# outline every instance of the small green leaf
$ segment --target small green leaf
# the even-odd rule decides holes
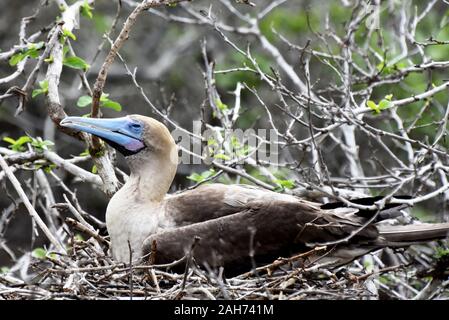
[[[72,56],[64,59],[63,62],[64,65],[75,69],[80,69],[86,71],[90,68],[90,65],[86,63],[86,61],[85,60],[81,58],[76,56]]]
[[[213,158],[217,159],[224,160],[226,161],[231,159],[228,155],[222,154],[217,154],[213,156],[215,157]]]
[[[284,188],[288,189],[292,189],[296,186],[295,185],[294,181],[290,179],[286,180],[277,179],[279,180],[275,180],[274,182],[280,185]]]
[[[40,81],[39,84],[40,88],[45,91],[47,92],[48,90],[48,80],[42,80],[44,81]]]
[[[390,95],[386,95],[385,98],[386,100],[391,101],[393,97],[393,94],[388,94]]]
[[[69,50],[69,47],[67,46],[63,46],[63,57],[65,58]]]
[[[3,266],[1,267],[0,268],[0,274],[5,274],[9,273],[10,269],[10,268]]]
[[[207,142],[207,145],[210,146],[218,146],[218,144],[216,140],[212,137],[210,137]]]
[[[74,240],[80,241],[84,241],[84,239],[82,235],[80,234],[76,234],[74,238],[76,239]]]
[[[195,182],[201,182],[203,179],[201,175],[197,173],[193,173],[186,178]]]
[[[14,66],[16,65],[26,57],[28,55],[21,53],[16,53],[18,54],[14,54],[9,60],[9,62],[10,66]]]
[[[42,248],[37,248],[32,251],[32,256],[38,259],[45,259],[46,255],[46,250]]]
[[[4,141],[10,144],[13,144],[17,141],[9,137],[4,137],[3,140]]]
[[[34,98],[39,95],[44,93],[45,92],[41,89],[34,89],[32,92],[32,98]]]
[[[220,99],[216,99],[215,102],[215,103],[217,106],[219,110],[223,112],[228,110],[228,106],[221,101]]]
[[[41,50],[44,46],[45,44],[43,41],[36,43],[29,43],[26,49],[23,49],[22,51],[15,54],[9,59],[9,65],[14,66],[27,57],[35,58],[39,57],[39,50]]]
[[[380,110],[377,104],[371,100],[370,100],[366,102],[367,107],[374,111],[376,113],[380,113]]]
[[[205,180],[212,176],[216,173],[215,170],[211,169],[207,170],[200,174],[196,173],[192,173],[191,175],[186,178],[197,183],[203,182]]]
[[[49,56],[51,57],[44,59],[44,62],[46,62],[50,64],[53,63],[54,59],[53,56]]]
[[[106,101],[102,101],[101,103],[101,107],[111,108],[112,109],[119,112],[120,111],[122,110],[122,106],[117,102],[107,99]]]
[[[89,156],[90,154],[89,150],[87,148],[86,150],[79,154],[79,156]]]
[[[36,149],[40,151],[51,149],[49,147],[53,146],[54,144],[52,141],[48,140],[43,140],[39,137],[37,138],[32,138],[31,145]]]
[[[89,5],[89,3],[85,0],[83,4],[80,6],[81,14],[85,17],[91,19],[92,19],[93,16],[92,11],[93,7]]]
[[[97,166],[95,165],[93,165],[91,171],[93,174],[97,174],[98,172]]]
[[[67,29],[63,29],[62,34],[63,32],[63,36],[68,37],[75,41],[76,41],[77,38],[76,37],[71,31]]]
[[[437,247],[436,250],[435,255],[434,253],[435,258],[440,259],[444,257],[449,256],[449,249],[441,247]]]
[[[80,97],[77,102],[77,106],[82,108],[87,106],[91,104],[92,102],[92,97],[85,95]]]
[[[9,137],[4,137],[3,139],[4,141],[9,143],[10,145],[8,147],[15,151],[23,151],[25,150],[24,145],[25,144],[32,141],[33,140],[29,137],[27,136],[23,136],[15,140]]]
[[[28,136],[23,136],[19,137],[16,141],[15,144],[20,145],[20,146],[26,144],[24,143],[28,143],[32,141],[32,138]]]
[[[46,166],[43,168],[44,172],[49,173],[58,166],[54,165],[56,164],[51,164],[47,166]]]
[[[33,98],[41,94],[46,94],[48,91],[48,80],[44,80],[39,82],[40,89],[34,89],[32,92],[32,98]]]
[[[388,108],[392,106],[392,102],[388,100],[384,99],[382,99],[379,103],[378,108],[379,106],[379,110],[383,110]]]
[[[45,44],[45,42],[43,41],[41,41],[37,43],[33,43],[29,45],[29,49],[32,49],[39,50],[43,48],[44,48]]]

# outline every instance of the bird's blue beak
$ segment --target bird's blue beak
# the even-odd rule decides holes
[[[124,117],[111,119],[80,117],[67,117],[60,122],[61,126],[88,133],[101,138],[125,155],[129,155],[134,154],[145,148],[145,145],[142,138],[143,132],[143,127],[140,122],[129,117]]]

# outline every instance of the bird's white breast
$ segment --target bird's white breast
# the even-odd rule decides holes
[[[136,199],[130,198],[130,194],[119,190],[110,201],[106,213],[106,223],[111,242],[112,254],[117,261],[129,263],[130,257],[129,246],[132,250],[132,260],[137,261],[142,255],[142,243],[147,237],[155,233],[161,228],[168,227],[164,221],[163,216],[163,207],[159,204],[154,204],[144,203]]]

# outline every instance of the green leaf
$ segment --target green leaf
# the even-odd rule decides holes
[[[54,59],[53,56],[49,56],[51,57],[44,59],[44,62],[46,62],[50,64],[53,63]]]
[[[386,100],[391,101],[393,97],[393,94],[388,94],[390,95],[386,95],[385,98]]]
[[[15,144],[19,145],[23,145],[24,144],[32,141],[32,138],[28,136],[20,136],[22,137],[18,137],[20,138],[16,140]]]
[[[32,92],[32,98],[33,98],[41,94],[46,94],[48,91],[48,80],[44,80],[39,82],[40,89],[34,89]]]
[[[210,146],[218,146],[218,144],[216,140],[212,137],[210,137],[209,139],[208,137],[207,145]]]
[[[77,106],[82,108],[87,106],[91,104],[92,102],[92,97],[85,95],[80,97],[77,102]]]
[[[382,74],[386,74],[386,75],[390,74],[395,70],[392,67],[387,65],[387,62],[384,61],[384,62],[379,63],[376,67],[379,72],[382,72]]]
[[[65,58],[69,50],[69,47],[67,46],[63,46],[63,57]]]
[[[92,19],[93,16],[92,11],[93,7],[89,5],[89,3],[85,0],[83,4],[80,6],[81,14],[85,17],[91,19]]]
[[[388,108],[392,106],[393,105],[391,101],[384,99],[382,99],[379,103],[378,108],[379,106],[379,110],[383,110]]]
[[[15,144],[16,140],[13,139],[9,137],[4,137],[3,140],[4,141],[10,144]]]
[[[370,100],[366,102],[367,107],[374,111],[376,113],[380,113],[380,110],[377,104],[371,100]]]
[[[76,37],[71,31],[67,29],[63,29],[62,33],[63,35],[63,36],[71,38],[72,40],[76,41],[77,38]]]
[[[117,102],[107,99],[106,101],[102,101],[100,104],[101,108],[102,107],[110,108],[116,111],[120,111],[122,110],[122,106]]]
[[[28,48],[31,49],[39,50],[43,48],[44,48],[45,42],[43,41],[41,41],[37,43],[32,43],[28,45]]]
[[[34,49],[30,49],[25,52],[25,55],[35,59],[39,57],[39,49],[38,49],[32,48]]]
[[[279,180],[275,180],[274,182],[280,185],[284,188],[288,189],[292,189],[296,186],[295,185],[294,181],[290,179],[286,180],[277,179]]]
[[[74,240],[80,241],[84,241],[84,239],[82,235],[80,234],[76,234],[74,238],[76,239]]]
[[[449,249],[441,247],[437,247],[436,250],[435,255],[434,253],[435,258],[440,259],[444,257],[449,256]]]
[[[186,178],[195,182],[201,182],[203,179],[201,175],[197,173],[193,173]]]
[[[207,170],[200,174],[196,173],[192,173],[191,175],[186,178],[197,183],[203,182],[205,180],[212,176],[216,173],[215,170],[211,169]]]
[[[10,66],[14,66],[18,64],[21,61],[26,58],[27,55],[22,53],[16,53],[18,54],[14,54],[9,60],[9,62]]]
[[[39,57],[39,50],[41,50],[44,46],[45,44],[42,40],[41,42],[35,43],[29,43],[27,47],[27,49],[22,50],[22,51],[15,54],[9,59],[9,65],[14,66],[27,57],[35,58]]]
[[[217,154],[213,156],[215,157],[213,158],[217,159],[224,160],[226,161],[231,159],[228,155],[222,154]]]
[[[32,140],[30,137],[26,136],[22,136],[17,139],[18,140],[11,139],[13,138],[7,137],[3,138],[4,141],[10,143],[9,149],[10,148],[15,151],[23,151],[25,150],[24,145],[27,143],[31,142]]]
[[[93,174],[97,174],[98,172],[97,166],[95,165],[93,165],[91,171]]]
[[[32,92],[32,98],[34,98],[39,95],[44,93],[45,92],[41,89],[34,89]]]
[[[120,111],[122,110],[122,106],[117,102],[111,100],[107,98],[110,95],[106,93],[103,93],[100,99],[100,107],[103,107],[110,108],[116,111]],[[92,97],[86,95],[80,97],[77,102],[77,106],[82,108],[88,106],[92,103]]]
[[[39,137],[35,138],[33,138],[27,137],[31,139],[31,145],[36,149],[39,151],[40,151],[51,149],[49,148],[55,144],[52,141],[48,140],[41,140],[43,139]]]
[[[90,154],[89,150],[87,148],[86,150],[79,154],[79,156],[89,156]]]
[[[240,148],[241,146],[241,144],[239,140],[236,136],[232,136],[231,139],[231,143],[232,147],[236,148]]]
[[[58,166],[54,165],[56,164],[51,164],[47,166],[46,166],[43,168],[44,172],[49,173]]]
[[[45,259],[46,255],[46,250],[42,248],[37,248],[32,251],[32,256],[39,259]]]
[[[90,68],[90,65],[86,63],[86,61],[85,60],[81,58],[76,56],[72,56],[64,59],[63,62],[64,65],[75,69],[80,69],[86,71]]]
[[[44,81],[40,81],[39,84],[40,88],[46,92],[48,92],[48,80],[42,80]]]
[[[10,270],[11,269],[5,266],[1,266],[3,267],[0,267],[0,274],[5,274],[9,273]]]
[[[215,102],[215,103],[220,111],[224,112],[224,111],[228,110],[228,106],[221,101],[220,99],[216,99]]]

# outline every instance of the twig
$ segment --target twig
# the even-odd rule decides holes
[[[65,254],[66,252],[62,245],[58,242],[56,238],[53,236],[48,228],[42,220],[32,205],[29,200],[21,186],[20,182],[16,178],[6,162],[0,153],[0,165],[5,173],[22,200],[28,211],[30,215],[40,228],[46,236],[51,243],[55,246],[58,251]]]

